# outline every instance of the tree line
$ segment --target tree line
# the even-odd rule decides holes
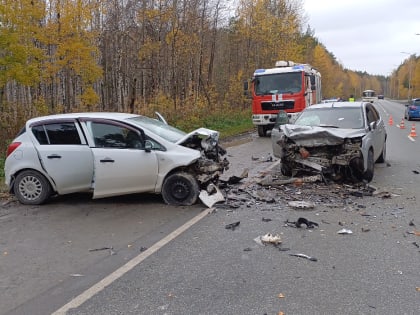
[[[209,114],[241,112],[249,107],[249,100],[243,96],[243,82],[251,77],[255,69],[273,67],[276,60],[288,60],[310,64],[321,72],[324,97],[359,95],[363,89],[385,90],[387,78],[345,69],[316,37],[307,23],[301,0],[246,0],[232,1],[210,0],[0,0],[0,127],[5,138],[12,138],[27,118],[46,114],[81,111],[120,111],[147,114],[160,111],[172,121],[197,121]],[[404,94],[405,78],[401,73],[398,89]]]

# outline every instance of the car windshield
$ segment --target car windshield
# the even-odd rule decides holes
[[[420,106],[420,99],[413,99],[412,101],[412,105],[419,106]]]
[[[166,124],[159,120],[151,118],[144,116],[139,116],[135,117],[129,118],[127,119],[140,127],[146,129],[170,142],[174,143],[176,142],[186,135],[186,133],[172,126]]]
[[[329,107],[327,108],[308,108],[302,112],[300,116],[296,119],[295,124],[298,125],[315,126],[335,128],[354,129],[360,129],[364,127],[362,111],[360,108],[352,107],[337,107],[333,108]]]

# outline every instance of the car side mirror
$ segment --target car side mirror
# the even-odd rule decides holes
[[[145,143],[144,147],[146,152],[151,152],[153,148],[153,144],[150,140],[146,140]]]
[[[374,121],[369,124],[369,129],[372,130],[376,129],[377,123],[378,122]]]

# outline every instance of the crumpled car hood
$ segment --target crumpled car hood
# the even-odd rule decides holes
[[[188,133],[183,137],[176,142],[176,144],[182,145],[183,144],[190,139],[195,136],[203,136],[207,138],[211,138],[215,140],[216,141],[218,141],[219,136],[219,132],[205,128],[198,128],[198,129],[191,131],[193,132]]]
[[[309,147],[331,145],[338,145],[344,143],[345,139],[352,138],[362,137],[366,135],[366,131],[363,129],[345,129],[329,128],[314,126],[303,126],[299,125],[285,124],[286,125],[281,125],[281,129],[285,136],[290,139],[294,141],[296,144]]]

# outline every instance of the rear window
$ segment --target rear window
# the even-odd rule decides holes
[[[64,123],[56,123],[48,124],[33,126],[32,131],[35,137],[41,145],[62,145],[81,144],[81,141],[78,132],[74,123],[72,122],[66,122]]]
[[[413,101],[413,105],[420,106],[420,99],[416,99],[414,100]]]

